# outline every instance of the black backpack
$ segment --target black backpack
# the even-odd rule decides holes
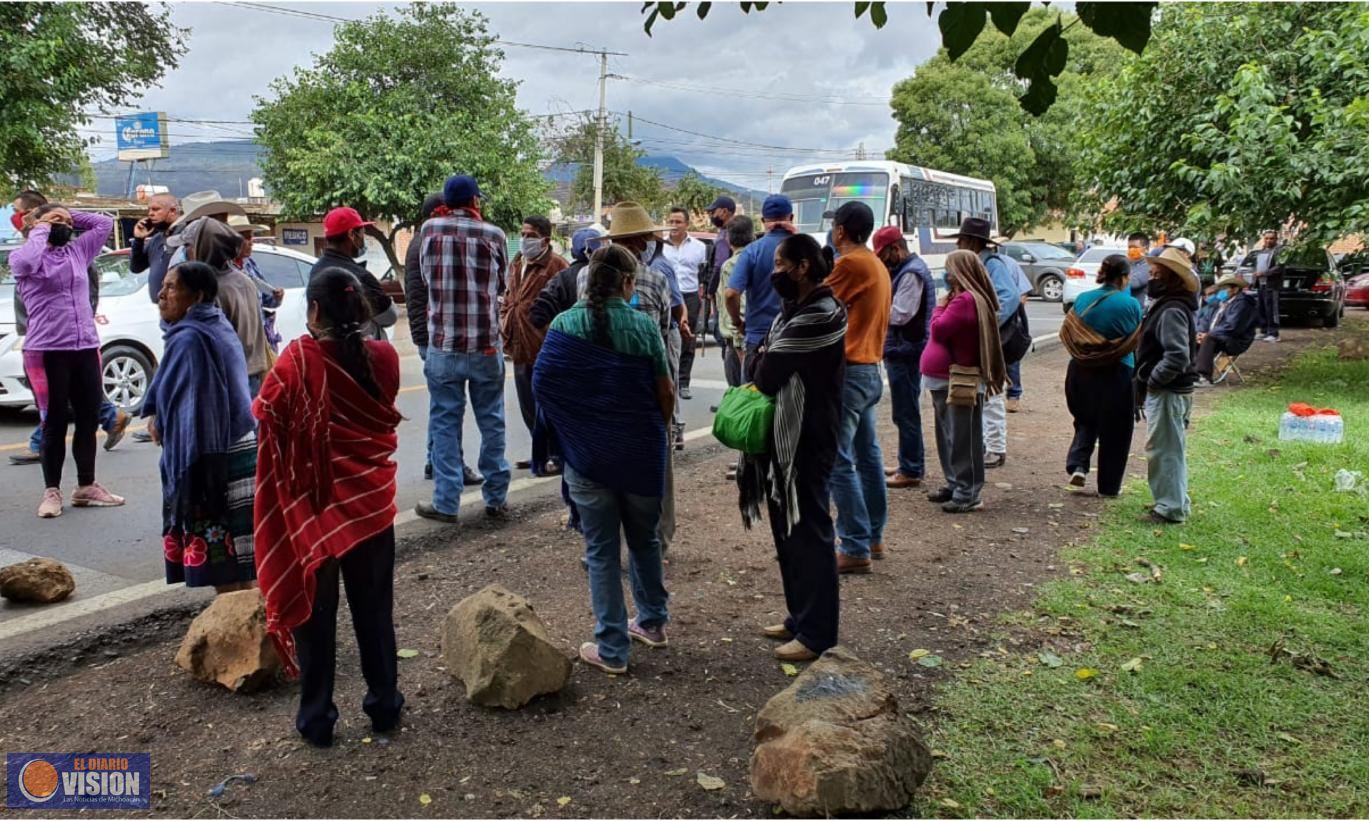
[[[1030,349],[1032,344],[1032,338],[1029,331],[1025,305],[1019,305],[1017,312],[1004,324],[999,329],[1005,365],[1010,365],[1022,360]]]

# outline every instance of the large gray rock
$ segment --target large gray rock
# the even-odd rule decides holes
[[[560,691],[571,675],[571,661],[550,639],[544,626],[527,600],[497,585],[491,585],[459,602],[449,613],[442,628],[441,651],[448,669],[465,684],[468,700],[479,705],[516,709],[540,695]]]
[[[221,594],[192,622],[175,658],[176,664],[191,673],[196,679],[209,683],[217,683],[234,692],[250,692],[274,682],[282,666],[266,627],[266,615],[260,591],[256,588]]]
[[[874,668],[839,646],[828,651],[796,679],[792,685],[769,700],[757,716],[751,765],[751,790],[760,799],[777,803],[791,815],[834,815],[899,810],[906,806],[931,769],[931,755],[912,720],[899,712],[897,701],[885,678]]]
[[[0,569],[0,597],[19,603],[52,603],[64,600],[75,590],[75,581],[69,570],[61,563],[51,559],[35,557]]]

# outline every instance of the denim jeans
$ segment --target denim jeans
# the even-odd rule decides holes
[[[882,381],[878,364],[848,364],[845,378],[837,457],[830,480],[831,496],[837,512],[837,530],[843,553],[856,558],[869,558],[872,544],[882,543],[887,516],[887,499],[882,455],[877,435],[875,409],[882,395]]]
[[[119,410],[110,400],[103,398],[99,413],[99,425],[107,433],[111,432],[117,423]],[[46,409],[42,408],[40,412],[40,422],[32,432],[29,442],[29,450],[34,453],[40,453],[43,427],[42,422],[46,415]]]
[[[429,424],[426,435],[425,465],[432,466],[432,437],[431,426]],[[424,345],[416,346],[419,357],[422,362],[426,363],[428,350],[428,346]]]
[[[424,366],[430,397],[429,425],[433,449],[434,486],[433,505],[441,514],[458,514],[463,486],[462,424],[469,390],[470,401],[481,436],[478,468],[485,481],[481,489],[486,506],[496,507],[505,503],[511,476],[510,467],[505,457],[504,362],[501,353],[481,354],[452,353],[429,348]]]
[[[1007,365],[1007,374],[1009,378],[1009,386],[1006,393],[1008,399],[1020,399],[1023,394],[1023,388],[1021,378],[1021,360]]]
[[[898,471],[905,477],[920,479],[924,476],[925,449],[920,405],[921,377],[919,361],[915,358],[910,360],[892,359],[886,360],[885,365],[892,406],[892,418],[898,432]]]
[[[1176,393],[1164,390],[1150,389],[1147,394],[1145,404],[1148,433],[1146,448],[1148,479],[1154,502],[1154,511],[1161,516],[1175,522],[1184,522],[1192,511],[1188,491],[1186,457],[1186,432],[1193,405],[1193,395]]]
[[[629,560],[629,577],[639,625],[653,630],[668,623],[667,594],[664,584],[661,544],[657,534],[662,504],[661,498],[640,496],[609,489],[577,473],[567,464],[563,475],[579,514],[585,541],[592,609],[596,618],[595,637],[601,659],[614,666],[625,666],[628,662],[630,646],[627,615],[622,586],[620,530],[626,538]]]

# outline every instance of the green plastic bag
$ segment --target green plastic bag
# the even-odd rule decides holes
[[[771,434],[775,412],[775,400],[761,392],[752,383],[728,388],[723,397],[713,421],[713,434],[718,441],[730,448],[752,455],[764,454],[769,451]]]

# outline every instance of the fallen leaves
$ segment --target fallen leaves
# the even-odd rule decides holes
[[[714,791],[723,789],[726,785],[722,779],[699,771],[696,776],[696,783],[703,789],[707,791]]]
[[[1239,556],[1235,561],[1236,566],[1240,567],[1244,567],[1248,562],[1248,556]]]
[[[558,798],[556,802],[558,806],[563,808],[572,803],[572,798],[568,796],[563,796]]]
[[[927,655],[918,659],[916,663],[920,666],[927,668],[936,668],[941,666],[943,662],[942,656],[936,655]]]
[[[1097,669],[1086,667],[1081,667],[1076,670],[1074,675],[1077,680],[1082,682],[1086,682],[1097,677],[1099,673]]]
[[[1120,669],[1126,672],[1130,672],[1134,673],[1139,671],[1142,667],[1143,661],[1141,657],[1134,657],[1121,665]]]
[[[667,771],[664,774],[669,777],[678,777],[687,774],[689,768],[680,768]]]
[[[909,659],[912,661],[916,661],[931,654],[931,651],[924,649],[915,649],[909,652]]]
[[[789,677],[796,677],[799,673],[798,667],[791,663],[785,662],[780,665],[782,672]]]
[[[1052,668],[1057,668],[1063,665],[1063,659],[1054,653],[1044,650],[1038,653],[1038,659],[1042,665]]]
[[[405,659],[417,657],[419,653],[416,649],[406,648],[402,648],[397,650],[396,654],[398,658]]]
[[[430,795],[426,793],[421,793],[418,798],[418,801],[421,805],[426,806],[430,805],[432,803],[432,799]]]

